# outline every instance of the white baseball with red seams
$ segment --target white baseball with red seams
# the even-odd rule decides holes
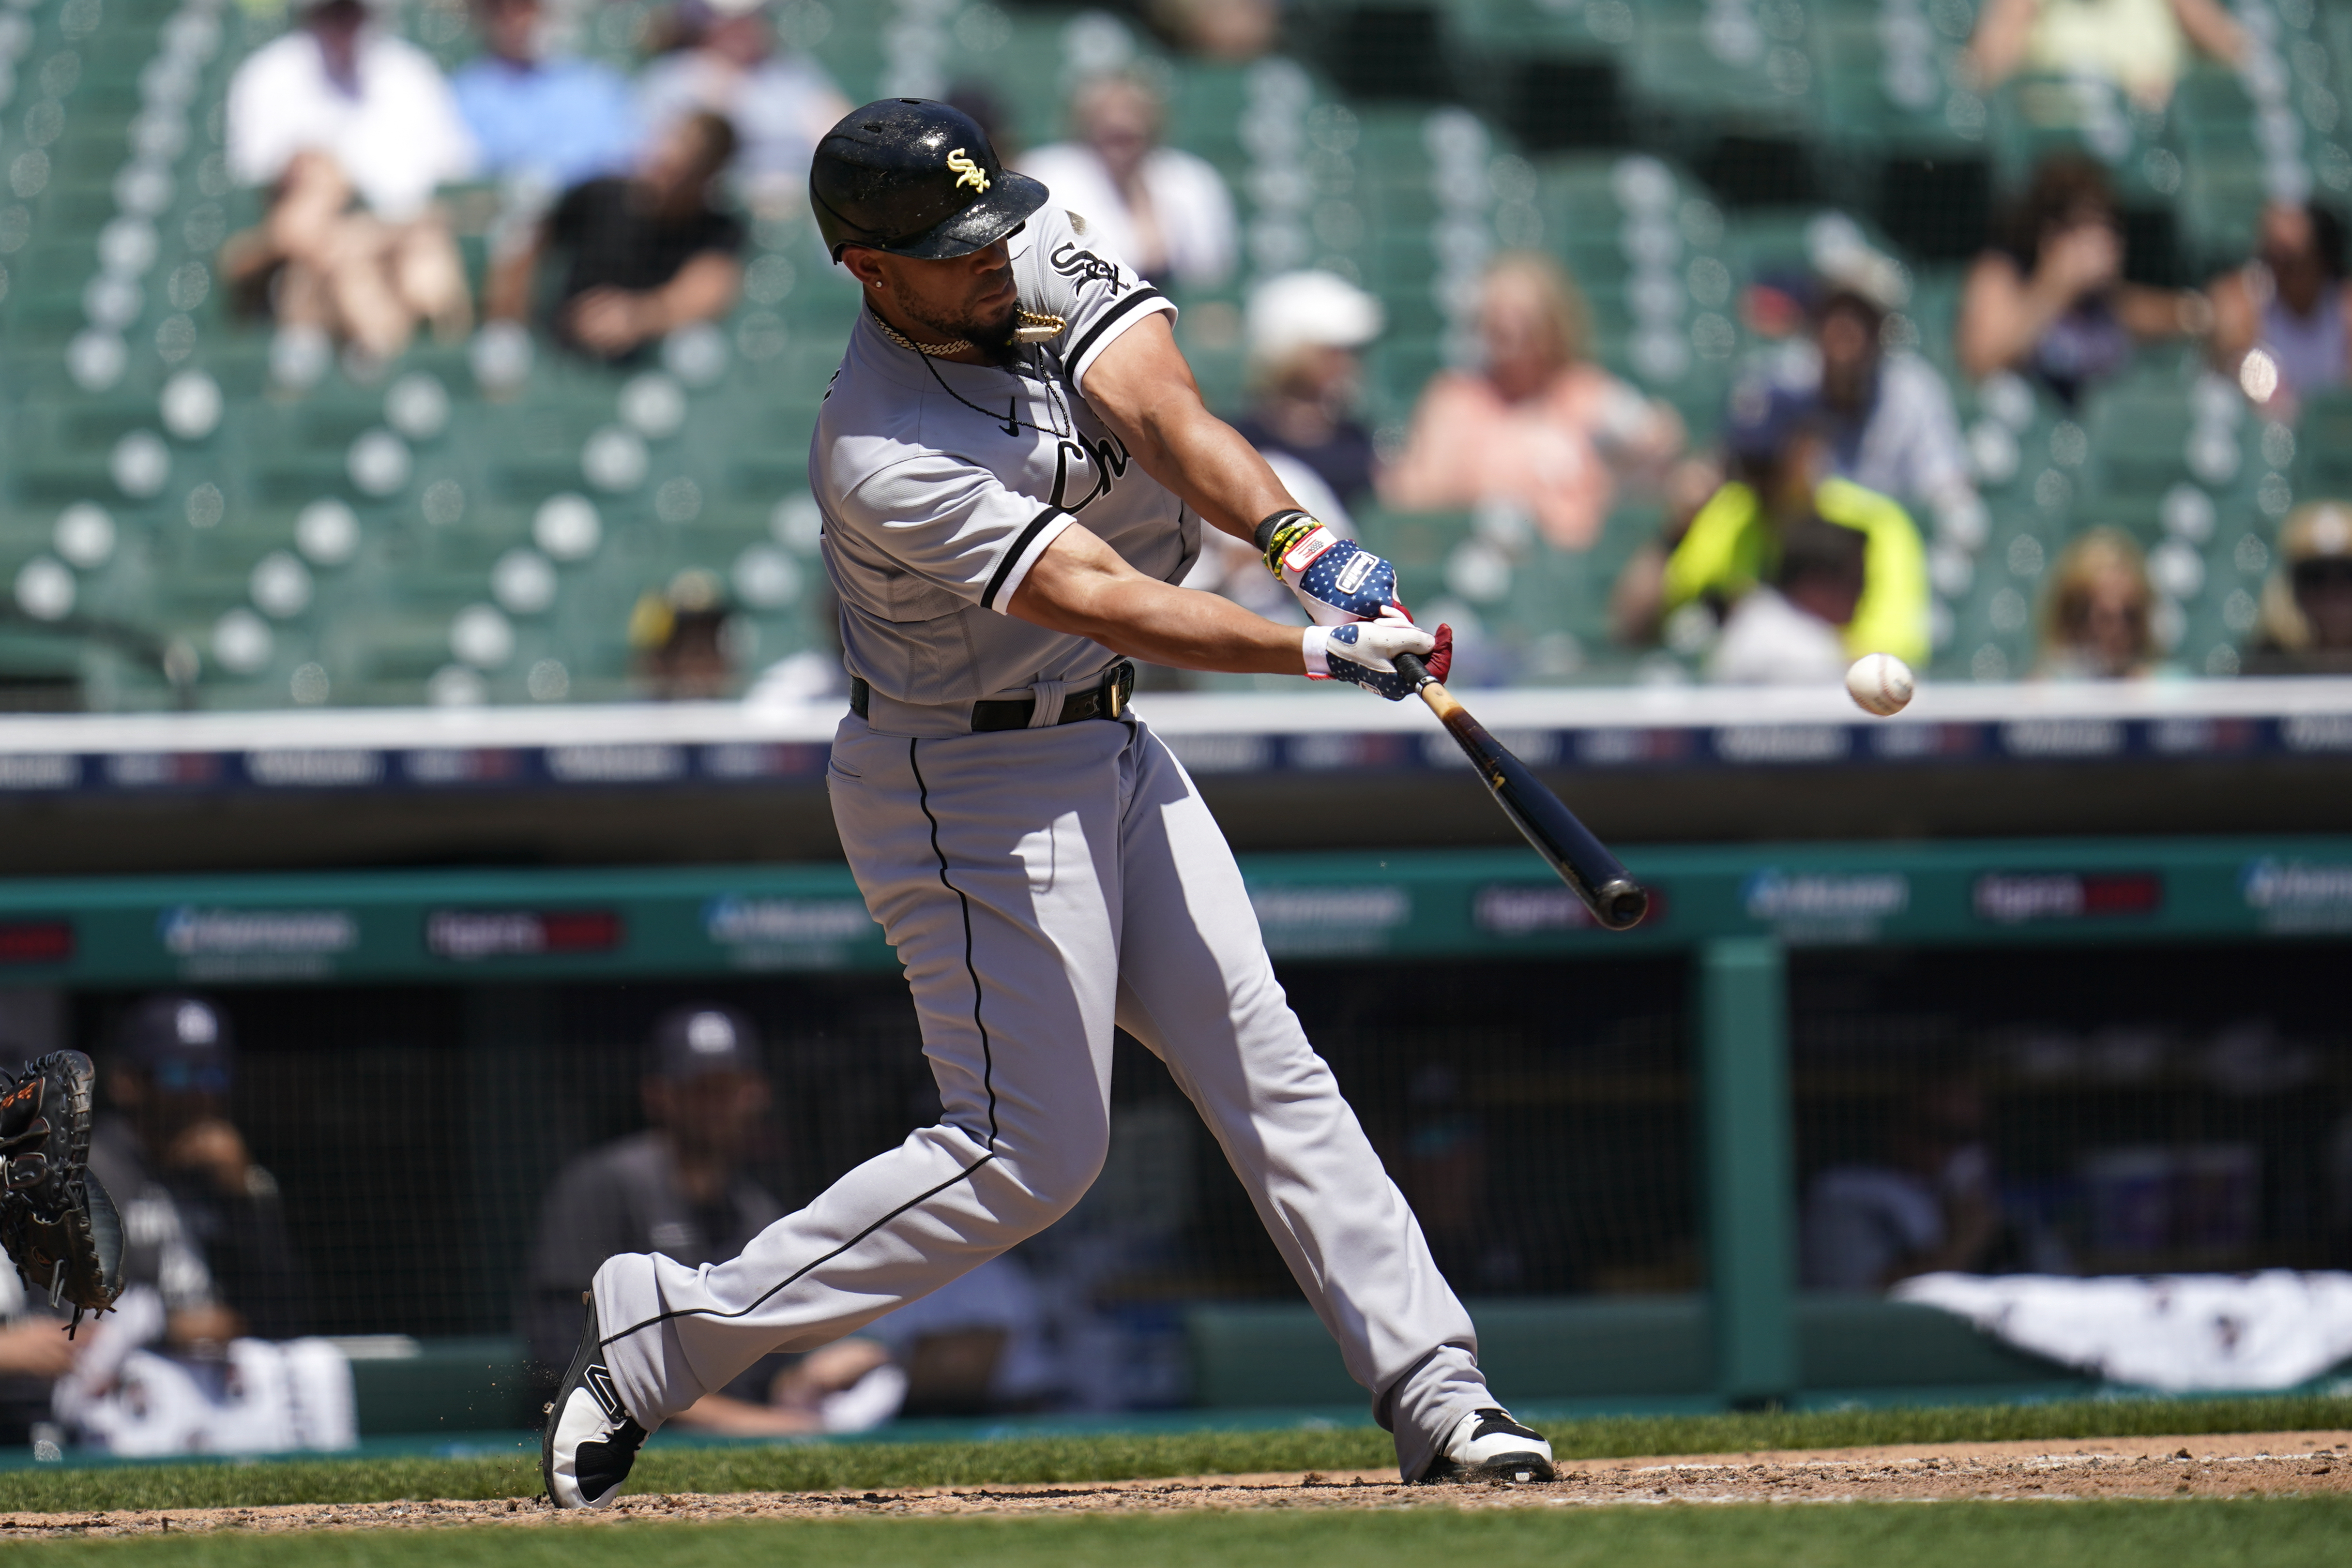
[[[1854,702],[1865,711],[1883,718],[1899,712],[1910,702],[1916,687],[1913,673],[1902,660],[1886,653],[1869,653],[1855,661],[1847,673],[1845,685]]]

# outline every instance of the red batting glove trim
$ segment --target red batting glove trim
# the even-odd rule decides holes
[[[1443,682],[1450,671],[1453,653],[1454,637],[1450,625],[1441,623],[1433,635],[1434,644],[1431,652],[1423,657],[1423,663],[1433,679]]]

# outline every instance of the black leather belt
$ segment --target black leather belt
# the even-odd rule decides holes
[[[1098,718],[1117,720],[1123,716],[1136,680],[1133,663],[1121,659],[1108,668],[1096,685],[1065,694],[1060,713],[1052,722],[1058,725]],[[1034,697],[980,700],[973,703],[971,727],[976,733],[1031,728],[1035,711]],[[851,679],[850,707],[862,719],[869,716],[870,687],[863,678]]]

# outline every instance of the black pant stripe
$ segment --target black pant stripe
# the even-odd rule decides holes
[[[969,898],[949,880],[949,864],[940,843],[940,829],[937,818],[929,809],[927,785],[921,775],[916,755],[918,741],[909,737],[909,764],[919,789],[919,803],[930,827],[931,845],[939,863],[939,876],[942,885],[958,897],[963,924],[965,965],[974,988],[973,1020],[983,1052],[983,1086],[989,1104],[989,1150],[993,1154],[998,1137],[997,1106],[992,1086],[992,1047],[982,1013],[982,988],[974,956],[974,942]]]
[[[846,1252],[891,1221],[971,1175],[995,1158],[998,1126],[996,1101],[992,1086],[992,1050],[982,1013],[982,984],[976,967],[969,898],[949,880],[949,864],[940,843],[940,823],[928,806],[928,789],[916,758],[917,741],[909,737],[909,764],[919,788],[919,802],[929,824],[941,884],[959,898],[963,925],[966,967],[974,987],[973,1018],[983,1051],[983,1086],[989,1101],[989,1152],[953,1176],[889,1212],[833,1250],[803,1266],[741,1309],[725,1312],[704,1309],[684,1309],[660,1313],[600,1340],[600,1349],[652,1326],[688,1316],[735,1318],[748,1315],[814,1270]]]
[[[833,1250],[803,1266],[740,1310],[719,1312],[709,1309],[682,1309],[658,1314],[600,1340],[600,1349],[643,1330],[678,1318],[699,1315],[719,1318],[737,1318],[749,1314],[814,1270],[846,1252],[891,1221],[970,1176],[996,1156],[992,1151],[941,1182],[885,1215]]]

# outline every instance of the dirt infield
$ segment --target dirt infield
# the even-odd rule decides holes
[[[121,1536],[231,1530],[270,1532],[499,1524],[590,1528],[613,1520],[709,1520],[1324,1508],[1523,1508],[1727,1502],[2290,1496],[2352,1493],[2352,1430],[2173,1437],[1959,1444],[1568,1461],[1549,1485],[1403,1487],[1387,1471],[1202,1477],[1085,1484],[904,1489],[857,1493],[632,1494],[604,1513],[560,1515],[538,1500],[434,1500],[172,1511],[0,1514],[0,1541],[63,1536]]]

